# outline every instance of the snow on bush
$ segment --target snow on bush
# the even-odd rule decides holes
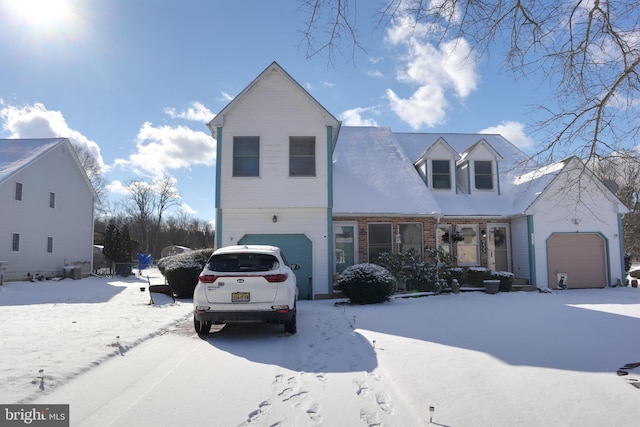
[[[370,304],[381,303],[389,300],[394,291],[395,283],[394,278],[389,271],[382,267],[371,263],[355,264],[347,268],[339,277],[336,284],[336,288],[342,291],[350,300],[354,304]]]
[[[198,277],[213,252],[213,248],[204,249],[181,253],[163,258],[158,261],[158,267],[177,298],[188,298],[192,297],[195,287],[198,281]]]

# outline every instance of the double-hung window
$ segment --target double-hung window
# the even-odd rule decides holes
[[[433,189],[451,189],[451,181],[450,162],[447,160],[432,160],[432,183]]]
[[[368,223],[368,240],[369,262],[375,259],[377,255],[387,252],[391,253],[393,248],[392,235],[392,223]]]
[[[16,182],[15,189],[15,200],[20,201],[22,201],[23,189],[23,184],[18,182]]]
[[[493,184],[492,161],[474,161],[475,189],[486,190],[493,190]]]
[[[49,207],[51,208],[55,208],[55,194],[54,192],[50,192],[49,201]]]
[[[316,176],[316,165],[315,142],[315,137],[302,137],[298,136],[289,138],[289,176],[304,176],[311,177]]]
[[[18,252],[20,249],[20,234],[18,233],[13,233],[12,236],[12,251],[14,252]]]
[[[47,253],[53,253],[53,237],[47,237]]]
[[[260,151],[259,137],[255,136],[247,136],[237,137],[237,136],[233,138],[233,177],[259,177]]]

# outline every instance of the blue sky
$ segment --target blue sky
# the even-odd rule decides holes
[[[364,50],[353,51],[345,43],[331,66],[325,55],[307,59],[301,33],[306,19],[296,2],[201,0],[0,0],[0,110],[0,138],[23,138],[63,136],[93,152],[102,161],[109,186],[108,201],[112,204],[122,197],[123,183],[139,177],[151,180],[166,174],[174,178],[181,197],[181,209],[197,218],[208,221],[214,219],[215,143],[205,124],[274,60],[346,125],[387,125],[394,131],[500,133],[527,152],[532,152],[531,126],[538,118],[531,111],[531,106],[545,102],[546,94],[536,81],[515,80],[503,70],[501,54],[478,58],[469,54],[464,41],[433,45],[422,39],[407,40],[407,22],[397,22],[384,29],[377,28],[375,1],[358,2],[358,32]]]

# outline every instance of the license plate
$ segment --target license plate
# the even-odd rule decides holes
[[[250,292],[233,292],[231,296],[231,301],[234,302],[250,302]]]

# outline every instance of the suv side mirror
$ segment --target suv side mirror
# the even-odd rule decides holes
[[[301,266],[300,265],[296,263],[292,263],[290,267],[292,270],[296,270],[300,269]]]

